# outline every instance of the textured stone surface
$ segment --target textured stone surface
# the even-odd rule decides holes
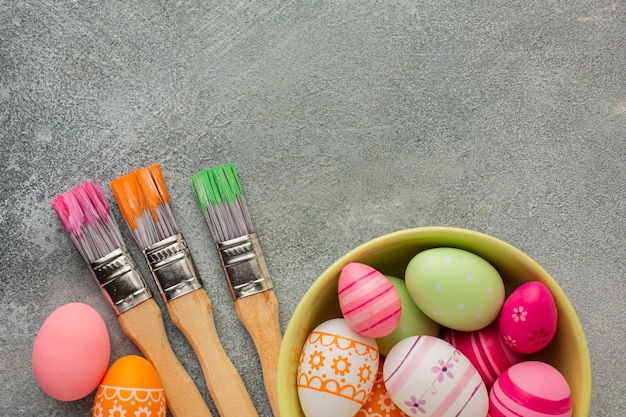
[[[87,416],[93,397],[66,404],[47,397],[36,385],[30,367],[30,353],[35,335],[44,318],[63,303],[82,300],[99,310],[110,329],[114,358],[134,352],[50,206],[51,198],[84,180],[98,178],[111,198],[108,182],[133,168],[153,162],[161,163],[172,197],[173,210],[193,252],[213,303],[219,332],[263,416],[270,415],[252,342],[238,322],[213,248],[190,188],[191,174],[210,166],[231,161],[238,167],[256,228],[277,287],[283,330],[298,301],[318,274],[346,251],[371,238],[399,229],[429,225],[452,225],[478,230],[498,237],[526,251],[553,275],[572,301],[588,337],[594,376],[591,417],[622,415],[625,394],[626,228],[626,34],[624,2],[610,1],[491,2],[331,1],[302,2],[268,1],[210,2],[0,1],[0,154],[4,166],[0,174],[0,225],[3,237],[0,265],[0,416]],[[205,393],[201,370],[183,336],[168,322],[172,343],[186,368]]]

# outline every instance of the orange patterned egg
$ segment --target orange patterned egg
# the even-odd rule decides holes
[[[384,384],[383,371],[384,358],[380,357],[379,364],[373,388],[366,400],[363,406],[354,417],[410,417],[397,407],[393,402],[388,394]]]
[[[375,339],[367,337],[355,332],[343,318],[336,318],[321,323],[308,336],[303,347],[297,374],[297,389],[301,407],[305,417],[353,417],[363,404],[373,386],[379,359],[379,354]]]
[[[166,417],[166,410],[165,393],[160,379],[154,367],[148,360],[136,355],[128,355],[120,358],[111,366],[105,375],[97,391],[92,410],[92,417]]]

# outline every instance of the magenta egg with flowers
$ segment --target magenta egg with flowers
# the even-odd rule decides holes
[[[557,327],[557,308],[552,294],[543,283],[532,281],[518,287],[505,301],[498,318],[498,326],[501,336],[506,344],[514,351],[525,354],[535,353],[546,347],[554,337]]]

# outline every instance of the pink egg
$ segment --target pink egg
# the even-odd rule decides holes
[[[378,338],[388,336],[396,327],[401,317],[401,300],[399,294],[394,286],[382,273],[367,265],[360,263],[349,263],[341,271],[338,283],[338,297],[341,311],[347,323],[354,331],[367,337]]]
[[[394,403],[408,415],[430,417],[452,416],[459,417],[487,417],[489,403],[488,394],[483,381],[477,371],[470,362],[460,351],[441,339],[431,336],[413,336],[404,339],[394,346],[385,359],[383,369],[384,382],[388,392]]]
[[[36,381],[44,392],[55,399],[63,401],[73,401],[87,396],[97,388],[107,369],[110,357],[110,343],[109,336],[105,322],[97,311],[88,305],[81,303],[69,303],[60,307],[50,314],[43,323],[35,339],[32,352],[32,368]]]
[[[560,372],[546,363],[535,361],[526,361],[512,366],[497,379],[490,393],[490,400],[489,417],[517,417],[521,416],[528,417],[572,417],[572,406],[570,386]]]
[[[518,287],[505,301],[498,319],[498,325],[501,336],[511,349],[517,352],[526,354],[535,353],[547,346],[554,336],[557,328],[557,311],[555,302],[548,288],[542,283],[533,281]]]
[[[443,336],[443,339],[458,349],[467,357],[477,370],[481,376],[486,386],[487,390],[489,390],[499,375],[505,371],[511,366],[524,360],[525,356],[510,349],[500,337],[496,322],[480,330],[472,332],[465,332],[454,330],[446,330]]]

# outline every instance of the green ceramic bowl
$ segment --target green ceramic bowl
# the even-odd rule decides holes
[[[282,417],[304,417],[299,403],[296,384],[296,376],[301,350],[308,335],[317,325],[329,319],[341,316],[337,295],[337,283],[340,270],[349,262],[360,262],[368,264],[386,274],[403,277],[405,268],[412,257],[420,251],[435,247],[454,247],[470,251],[490,262],[499,272],[504,280],[508,295],[515,288],[528,281],[540,281],[550,289],[556,301],[559,319],[557,332],[553,340],[545,349],[529,358],[544,361],[556,367],[566,378],[571,388],[574,408],[572,417],[588,417],[591,394],[591,368],[588,348],[580,322],[571,304],[562,290],[550,275],[531,258],[516,248],[496,238],[477,232],[458,228],[440,227],[425,227],[404,230],[379,237],[361,245],[340,258],[321,274],[305,294],[293,314],[285,332],[279,360],[277,380],[279,410]]]

